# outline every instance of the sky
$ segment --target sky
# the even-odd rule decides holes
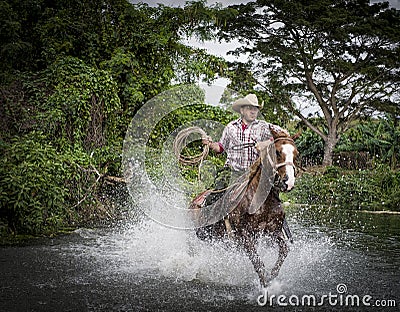
[[[151,6],[157,6],[158,3],[160,3],[167,6],[184,6],[185,2],[189,1],[187,0],[142,0],[144,1],[136,0],[130,0],[131,3],[138,3],[140,2],[148,4]],[[210,5],[217,3],[221,3],[225,6],[235,4],[246,3],[252,1],[250,0],[246,0],[242,1],[236,0],[225,0],[219,1],[207,0],[207,3]]]

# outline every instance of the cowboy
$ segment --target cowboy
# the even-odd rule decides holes
[[[272,139],[270,128],[277,131],[287,131],[276,125],[257,119],[258,115],[263,103],[260,106],[256,94],[248,94],[247,96],[238,99],[233,103],[232,108],[236,112],[240,113],[241,117],[229,123],[223,131],[221,138],[218,142],[213,142],[210,136],[202,139],[202,143],[209,146],[210,149],[217,153],[226,152],[227,156],[224,168],[219,171],[215,180],[215,189],[220,190],[226,188],[229,184],[229,179],[234,179],[242,174],[257,158],[260,155],[255,147],[255,143]],[[212,200],[218,199],[214,197]]]
[[[221,137],[218,142],[213,142],[211,137],[206,137],[202,139],[202,143],[209,146],[210,149],[217,153],[227,152],[227,158],[224,167],[218,172],[215,179],[214,192],[209,193],[205,199],[204,203],[206,206],[214,203],[223,196],[224,190],[228,187],[230,182],[235,180],[244,173],[247,168],[258,158],[259,154],[255,146],[255,143],[274,139],[270,130],[271,129],[277,132],[283,131],[289,134],[288,131],[276,125],[257,119],[259,112],[263,105],[263,102],[260,106],[256,94],[248,94],[248,95],[235,101],[232,105],[232,109],[241,114],[240,118],[230,122],[224,129]],[[292,236],[285,218],[283,224],[283,232],[288,239],[292,242]],[[225,224],[229,233],[231,226],[229,220],[225,217]]]

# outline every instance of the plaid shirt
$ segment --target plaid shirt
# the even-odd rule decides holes
[[[265,141],[271,138],[272,135],[269,129],[270,126],[278,131],[286,131],[278,126],[266,122],[262,120],[256,120],[246,127],[242,122],[242,118],[240,118],[229,123],[225,128],[220,139],[219,144],[227,154],[226,166],[231,166],[235,171],[245,170],[256,160],[259,155],[255,147],[244,147],[245,144]]]

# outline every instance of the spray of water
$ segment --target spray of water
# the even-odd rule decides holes
[[[100,233],[87,230],[80,230],[79,235],[90,242],[86,245],[81,243],[69,248],[74,250],[75,254],[94,261],[93,265],[101,269],[102,274],[110,276],[117,274],[132,274],[138,279],[151,278],[155,280],[169,280],[188,283],[197,283],[219,287],[229,286],[239,289],[241,293],[234,294],[254,303],[260,291],[258,278],[247,256],[239,250],[230,242],[205,242],[198,239],[193,230],[186,230],[167,227],[145,216],[140,222],[132,223],[127,223],[103,235]],[[304,291],[304,285],[315,285],[315,279],[329,280],[329,273],[324,265],[335,252],[335,246],[328,237],[320,233],[307,230],[296,223],[291,223],[295,241],[290,247],[290,251],[278,278],[269,286],[269,294],[294,293]],[[260,239],[259,253],[267,268],[271,269],[277,257],[277,250],[269,239]],[[149,200],[149,205],[157,205],[156,198]],[[224,295],[231,296],[233,291],[227,290]]]

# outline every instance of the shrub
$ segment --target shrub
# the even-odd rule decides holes
[[[305,204],[319,204],[323,203],[329,206],[337,206],[355,209],[378,209],[399,210],[400,204],[400,172],[396,171],[390,170],[388,166],[380,166],[373,170],[347,171],[334,167],[328,167],[326,171],[322,174],[303,174],[298,180],[295,188],[289,195],[290,198],[298,203]]]
[[[64,184],[66,169],[62,159],[51,144],[38,141],[36,133],[32,133],[21,138],[15,139],[10,143],[2,146],[2,153],[0,171],[0,216],[7,220],[8,226],[13,232],[24,233],[36,233],[55,228],[62,224],[66,214],[65,202],[68,192],[68,190]]]
[[[27,135],[13,139],[8,143],[3,142],[0,147],[1,152],[0,163],[0,219],[6,223],[10,232],[21,234],[31,234],[54,233],[62,227],[79,224],[99,219],[100,214],[107,214],[102,205],[98,195],[102,174],[91,164],[92,158],[84,151],[78,148],[60,151],[47,141],[46,136],[39,132],[33,132]]]

